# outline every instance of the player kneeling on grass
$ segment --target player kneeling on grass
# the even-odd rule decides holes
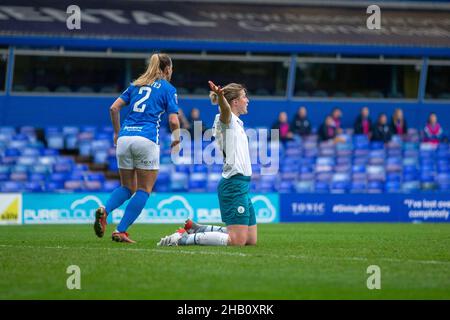
[[[118,145],[116,152],[118,163],[121,185],[113,191],[105,207],[99,207],[96,212],[94,227],[95,234],[99,237],[103,237],[106,227],[107,215],[131,198],[127,206],[123,217],[116,229],[112,234],[112,241],[134,243],[129,237],[127,230],[135,221],[145,206],[158,175],[160,150],[159,145],[159,127],[162,113],[168,112],[171,130],[176,133],[179,128],[177,95],[174,87],[169,83],[172,73],[172,62],[168,54],[153,54],[146,72],[139,77],[113,104],[110,109],[114,132],[114,145]],[[121,108],[129,104],[134,107],[128,114],[121,129],[119,117]],[[171,146],[174,147],[179,143],[179,139],[175,139]]]
[[[257,241],[257,231],[255,211],[249,196],[249,188],[252,171],[248,143],[248,139],[243,126],[243,122],[239,119],[240,115],[247,114],[247,108],[249,101],[247,97],[245,88],[241,85],[232,83],[222,88],[209,81],[211,90],[210,97],[213,104],[219,104],[220,114],[216,115],[214,123],[214,136],[224,157],[224,163],[222,177],[218,187],[218,194],[222,220],[227,227],[208,226],[198,225],[189,220],[185,223],[185,228],[179,229],[176,233],[162,238],[158,245],[163,246],[186,245],[235,245],[239,246],[248,245],[255,245]]]

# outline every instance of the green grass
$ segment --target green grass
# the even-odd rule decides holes
[[[102,239],[95,238],[91,225],[49,226],[9,226],[0,228],[0,299],[450,299],[450,224],[274,224],[259,226],[259,241],[257,247],[155,247],[159,238],[174,231],[175,225],[135,225],[130,230],[133,238],[139,242],[134,245],[113,243],[107,235]],[[68,290],[66,286],[66,268],[70,265],[78,265],[81,269],[81,290]],[[368,265],[378,265],[381,269],[381,290],[368,290],[366,286],[368,276],[366,272]]]

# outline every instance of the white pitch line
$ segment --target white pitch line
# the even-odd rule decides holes
[[[317,256],[295,255],[285,255],[263,254],[252,254],[236,252],[212,251],[192,250],[180,250],[177,247],[177,250],[164,249],[138,248],[116,248],[74,247],[52,246],[43,246],[11,245],[0,245],[0,248],[14,248],[37,249],[48,249],[52,250],[57,249],[69,250],[73,249],[90,250],[124,251],[149,252],[171,254],[210,255],[217,255],[221,256],[225,255],[243,257],[268,257],[276,259],[288,258],[302,260],[320,259],[325,260],[359,261],[383,261],[397,263],[411,263],[426,264],[445,265],[450,266],[450,261],[428,260],[399,259],[393,258],[378,258],[356,257],[331,257]]]

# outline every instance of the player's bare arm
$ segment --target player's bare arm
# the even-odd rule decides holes
[[[171,113],[169,116],[169,124],[172,135],[173,141],[172,139],[171,147],[173,151],[178,151],[174,149],[179,145],[180,141],[180,124],[178,116],[179,115],[175,113]]]
[[[113,126],[114,132],[114,139],[113,137],[115,147],[117,144],[118,135],[120,130],[120,113],[121,109],[127,104],[121,98],[117,98],[110,108],[110,115]]]

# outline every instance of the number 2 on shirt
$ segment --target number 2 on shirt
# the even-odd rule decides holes
[[[144,112],[145,108],[146,108],[146,104],[142,103],[144,102],[148,99],[151,93],[151,88],[147,87],[140,87],[139,92],[140,96],[145,90],[145,95],[134,104],[133,111],[136,112]]]

